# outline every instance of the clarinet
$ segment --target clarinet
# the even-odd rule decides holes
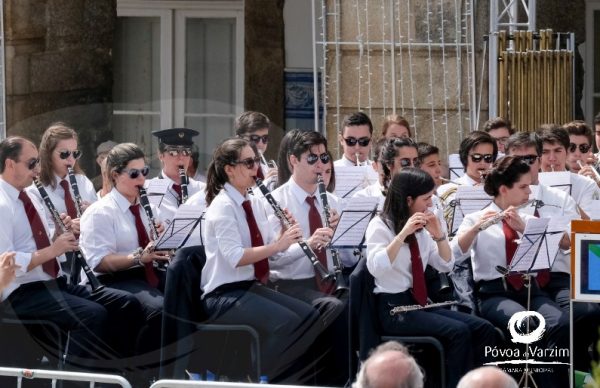
[[[73,167],[67,164],[67,171],[69,179],[73,192],[74,196],[74,200],[77,213],[77,217],[80,218],[83,212],[83,201],[79,191],[78,186],[74,172]]]
[[[157,241],[159,234],[151,207],[145,188],[142,186],[138,186],[139,192],[139,200],[142,207],[148,219],[149,228],[150,232],[150,239],[153,241]],[[154,261],[152,265],[158,269],[158,270],[165,271],[169,263]],[[143,250],[146,247],[142,247]]]
[[[187,201],[188,197],[188,178],[185,170],[183,166],[179,166],[178,170],[180,179],[181,189],[182,195],[181,204],[185,203]]]
[[[342,274],[342,270],[343,266],[339,256],[339,253],[337,249],[331,247],[331,243],[330,241],[329,246],[332,255],[332,259],[334,266],[334,273],[337,281],[335,293],[342,293],[349,290],[349,287],[345,279]],[[322,174],[317,173],[317,181],[319,193],[323,206],[323,210],[325,219],[325,223],[327,227],[331,227],[329,222],[330,214],[330,207],[328,201],[327,193]]]
[[[69,230],[60,217],[60,215],[49,197],[47,192],[39,180],[34,178],[34,183],[53,219],[56,225],[64,232],[68,232]],[[78,250],[74,252],[75,259],[78,261],[87,277],[92,289],[93,294],[103,289],[104,287],[99,281],[90,268],[85,257],[81,251]]]
[[[335,274],[330,274],[327,270],[319,261],[315,253],[303,239],[299,244],[307,258],[308,258],[320,277],[324,281],[336,282]],[[256,183],[264,196],[272,207],[277,218],[283,223],[285,227],[290,227],[292,224],[283,210],[275,200],[268,189],[260,178],[256,178]]]

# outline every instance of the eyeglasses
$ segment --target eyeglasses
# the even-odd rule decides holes
[[[574,153],[578,147],[581,153],[588,153],[591,147],[590,145],[586,144],[580,144],[578,145],[574,143],[570,143],[569,148],[569,152]]]
[[[122,170],[122,173],[126,173],[129,175],[130,179],[137,179],[140,175],[147,176],[149,172],[149,166],[145,166],[141,169],[128,169]]]
[[[177,156],[181,155],[185,157],[190,156],[192,153],[192,149],[189,147],[167,147],[164,151],[173,157],[177,157]]]
[[[29,170],[33,170],[40,162],[40,159],[38,158],[33,158],[26,161],[18,161],[25,164]]]
[[[472,162],[477,163],[481,162],[482,160],[486,163],[493,163],[494,159],[493,155],[491,154],[483,154],[475,153],[470,155],[469,155],[472,161]]]
[[[252,169],[254,168],[256,164],[260,163],[260,157],[255,157],[253,158],[248,158],[241,160],[239,160],[232,163],[235,164],[242,164],[248,169]]]
[[[330,162],[330,157],[328,153],[323,153],[319,155],[311,153],[307,155],[307,162],[309,165],[313,165],[320,159],[323,164],[326,164]]]
[[[401,158],[400,160],[399,158],[400,165],[402,168],[413,167],[417,165],[418,163],[418,158],[415,158],[411,160],[410,158]]]
[[[347,138],[343,138],[347,146],[352,147],[356,145],[358,143],[359,146],[364,147],[368,146],[372,138],[366,137],[357,138],[353,137],[349,137]]]
[[[524,156],[519,156],[520,159],[525,162],[529,165],[531,166],[532,165],[537,161],[538,157],[537,155],[522,155]]]
[[[75,150],[71,151],[67,150],[61,150],[63,151],[59,151],[58,150],[60,159],[65,160],[69,158],[72,155],[75,160],[79,159],[82,155],[82,152],[79,150]]]
[[[269,135],[261,135],[263,136],[255,135],[248,135],[246,139],[250,141],[255,144],[261,142],[264,144],[267,144],[268,142]]]

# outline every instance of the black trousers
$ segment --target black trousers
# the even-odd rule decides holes
[[[245,282],[231,283],[221,287],[206,295],[203,301],[205,310],[209,315],[212,322],[227,324],[246,324],[252,326],[259,333],[261,344],[261,357],[263,369],[271,380],[277,380],[280,375],[289,368],[296,359],[300,358],[312,344],[320,331],[319,317],[317,311],[310,305],[297,299],[275,291],[257,282]]]
[[[409,291],[398,294],[378,294],[377,299],[379,319],[385,334],[413,336],[431,336],[437,338],[444,345],[447,381],[448,388],[456,386],[460,378],[473,367],[482,365],[485,360],[485,347],[497,345],[497,334],[492,324],[484,319],[468,314],[441,308],[424,310],[416,310],[395,315],[390,315],[391,306],[404,305],[411,305],[415,303]]]
[[[121,356],[133,347],[133,340],[141,322],[141,304],[127,292],[109,288],[93,293],[87,287],[67,284],[66,278],[62,277],[52,281],[34,282],[22,285],[17,289],[2,303],[4,312],[8,316],[14,316],[21,319],[37,319],[50,321],[66,332],[70,332],[70,340],[67,361],[71,367],[100,368],[109,367],[115,363],[110,361]]]

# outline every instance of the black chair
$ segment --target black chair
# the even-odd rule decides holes
[[[166,275],[162,329],[160,371],[161,378],[173,378],[184,379],[187,368],[194,370],[207,370],[233,378],[232,373],[239,373],[241,362],[233,362],[236,357],[242,358],[241,353],[247,353],[248,346],[241,345],[249,343],[250,353],[246,360],[252,375],[258,381],[261,373],[259,336],[255,329],[247,325],[230,325],[210,322],[202,307],[200,286],[201,272],[206,260],[204,246],[195,246],[180,249],[168,267]],[[240,378],[245,380],[247,376],[243,374]]]
[[[441,342],[436,338],[429,336],[404,336],[386,335],[383,331],[379,322],[374,293],[374,279],[366,267],[366,259],[362,258],[359,262],[350,277],[350,347],[352,355],[358,352],[358,358],[362,361],[367,359],[370,351],[382,342],[393,340],[409,345],[409,349],[421,366],[427,365],[432,357],[426,357],[426,352],[432,350],[438,355],[438,362],[434,369],[439,375],[439,381],[434,381],[435,373],[426,373],[426,386],[437,387],[445,387],[445,353]],[[356,374],[358,364],[355,359],[351,364],[351,376]]]

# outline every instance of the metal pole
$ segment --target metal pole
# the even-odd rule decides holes
[[[498,6],[498,0],[490,0],[490,33],[488,37],[489,53],[489,76],[488,99],[488,118],[497,117],[497,108],[498,102],[497,98],[498,88],[498,66],[497,62],[498,56],[497,28]]]
[[[319,132],[319,123],[318,88],[318,82],[317,53],[316,44],[317,46],[316,35],[316,19],[315,0],[311,1],[312,23],[312,33],[313,45],[312,49],[313,59],[313,83],[314,121],[315,125],[314,130]]]

